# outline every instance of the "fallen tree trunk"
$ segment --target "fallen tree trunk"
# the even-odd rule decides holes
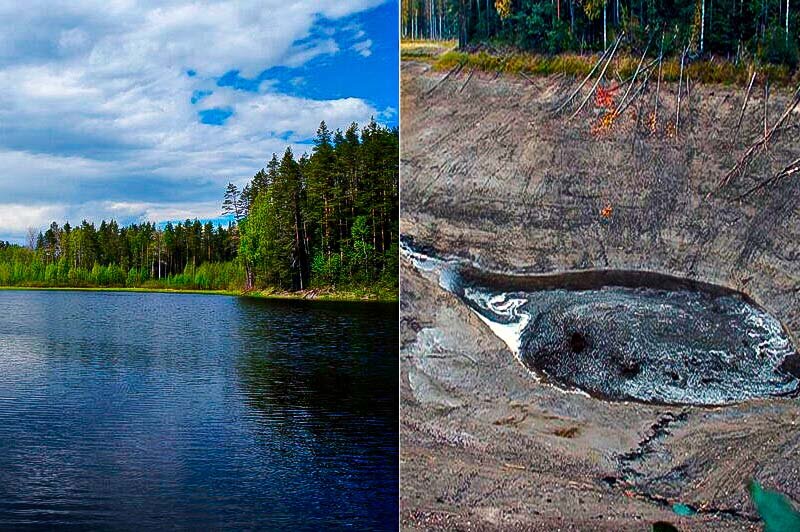
[[[732,142],[735,143],[738,137],[738,135],[745,111],[756,75],[756,71],[754,70],[746,92],[745,97],[735,129],[733,140]]]
[[[580,91],[586,83],[592,76],[596,70],[603,61],[607,56],[610,50],[607,48],[600,57],[589,73],[582,81],[578,86],[568,97],[553,113],[555,115],[557,114],[572,101],[572,100]]]
[[[784,112],[766,134],[758,141],[751,145],[747,151],[727,174],[723,178],[718,185],[715,191],[718,191],[727,185],[736,176],[740,174],[745,170],[760,151],[766,148],[769,142],[777,131],[780,130],[785,121],[800,103],[800,85],[794,93],[792,98]],[[707,197],[711,195],[710,191]]]
[[[646,46],[638,64],[636,69],[624,94],[617,108],[621,108],[625,103],[630,92],[635,83],[652,40],[652,36]]]
[[[624,31],[617,37],[610,54],[603,68],[593,86],[576,111],[570,116],[569,120],[572,120],[582,109],[594,93],[601,80],[602,80],[608,67],[613,59],[614,55],[621,40],[624,34]]]
[[[623,114],[627,108],[635,102],[643,93],[647,87],[651,76],[653,72],[653,68],[656,63],[651,63],[650,65],[645,67],[642,72],[647,74],[642,80],[639,87],[630,99],[629,99],[623,104],[622,104],[617,112],[617,118]]]
[[[683,75],[685,56],[688,51],[688,47],[683,50],[681,58],[680,69],[679,81],[677,91],[676,115],[675,130],[675,136],[677,137],[679,134],[680,112],[681,100],[681,92],[683,80]]]
[[[456,65],[440,80],[434,84],[434,86],[429,89],[425,94],[425,96],[429,95],[438,87],[443,83],[452,75],[460,71],[463,67],[465,63],[462,61]]]
[[[662,76],[663,58],[664,35],[662,32],[662,40],[661,47],[658,60],[658,66],[659,66],[656,92],[655,99],[655,103],[653,115],[651,122],[651,133],[655,133],[657,126],[658,112],[658,108],[660,92],[660,88]]]
[[[466,80],[462,85],[459,90],[459,93],[461,93],[467,85],[471,79],[475,71],[474,67],[473,69],[471,69],[468,76]]]
[[[742,199],[784,178],[789,177],[800,172],[800,158],[799,158],[792,162],[774,176],[759,183],[747,191],[736,198],[736,200]]]

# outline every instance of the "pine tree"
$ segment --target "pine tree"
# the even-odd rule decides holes
[[[227,187],[224,194],[224,200],[222,206],[222,214],[232,216],[238,223],[244,216],[244,211],[241,200],[239,189],[232,183],[228,183]]]

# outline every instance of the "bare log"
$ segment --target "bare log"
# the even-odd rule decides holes
[[[685,56],[688,50],[688,47],[683,50],[681,58],[680,69],[679,81],[677,93],[676,113],[675,132],[676,138],[679,134],[680,113],[681,99],[681,92],[683,80],[683,73]]]
[[[644,72],[651,68],[658,63],[658,57],[655,58],[643,66],[640,73]],[[633,76],[632,74],[631,76],[622,79],[622,83],[626,83],[630,82]]]
[[[736,142],[745,111],[756,75],[755,68],[754,70],[746,92],[745,97],[736,126],[733,139],[733,143]]]
[[[764,119],[763,123],[764,129],[764,135],[766,138],[767,132],[768,107],[769,89],[769,81],[768,77],[765,81],[764,92]]]
[[[612,61],[617,48],[625,32],[622,32],[617,38],[603,68],[593,86],[576,111],[570,116],[569,120],[572,120],[582,109],[594,93],[601,80],[602,80],[609,65]]]
[[[663,55],[664,35],[662,32],[662,38],[661,49],[659,55],[659,63],[658,61],[659,68],[656,93],[655,98],[655,104],[653,118],[653,127],[655,127],[657,123],[658,111],[659,98],[660,92],[660,86],[662,77]]]
[[[564,107],[566,107],[580,91],[586,83],[593,75],[596,70],[607,56],[610,50],[607,48],[600,57],[591,70],[583,80],[578,86],[569,96],[553,113],[554,115],[559,113]]]
[[[434,84],[434,86],[429,89],[425,94],[425,96],[429,95],[452,75],[460,71],[464,67],[465,62],[461,61],[456,65],[440,80]]]
[[[653,72],[652,67],[656,64],[653,63],[642,70],[648,74],[642,79],[639,87],[630,99],[622,105],[620,107],[617,112],[617,118],[623,114],[627,108],[635,102],[642,94],[647,87],[649,82],[650,77]]]
[[[759,152],[766,148],[769,142],[777,131],[781,130],[784,123],[794,110],[800,103],[800,86],[798,86],[793,95],[792,99],[783,113],[762,139],[752,144],[746,152],[734,166],[723,178],[717,186],[716,192],[724,187],[736,176],[742,173],[749,165]],[[711,192],[706,196],[710,196]]]
[[[652,38],[652,36],[646,46],[635,71],[625,92],[618,106],[617,105],[618,109],[624,105],[629,93],[631,89],[635,83],[642,66],[645,57],[649,48]]]
[[[471,69],[466,80],[462,85],[459,90],[459,93],[461,93],[467,85],[471,79],[475,71],[475,67]]]
[[[793,175],[800,173],[800,158],[798,158],[785,167],[785,168],[772,177],[761,182],[751,188],[736,198],[736,200],[743,199],[752,194],[768,186],[770,186],[780,180]]]
[[[532,79],[527,75],[524,72],[520,71],[519,73],[521,77],[522,77],[532,84],[535,85],[535,83],[533,79]]]

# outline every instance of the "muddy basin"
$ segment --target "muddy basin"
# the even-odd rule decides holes
[[[592,270],[549,275],[507,274],[487,271],[464,259],[438,256],[432,248],[421,248],[406,238],[401,249],[419,270],[438,277],[438,283],[470,307],[530,371],[533,378],[569,392],[583,393],[608,400],[627,400],[666,404],[725,405],[759,397],[796,395],[800,384],[800,356],[781,323],[745,294],[720,286],[644,271]]]

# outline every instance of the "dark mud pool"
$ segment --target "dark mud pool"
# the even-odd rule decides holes
[[[569,391],[575,391],[610,400],[628,400],[672,404],[723,405],[760,397],[791,395],[798,393],[798,352],[779,321],[742,294],[721,287],[648,272],[592,271],[545,276],[505,275],[489,273],[462,259],[438,258],[428,250],[420,250],[407,240],[403,245],[404,254],[422,271],[437,276],[440,284],[470,307],[511,350],[535,377]]]

